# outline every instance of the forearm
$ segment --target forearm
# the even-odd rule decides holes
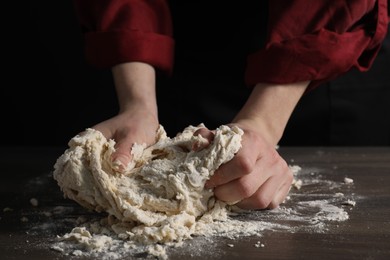
[[[157,115],[157,108],[155,84],[155,70],[151,65],[140,62],[129,62],[120,64],[113,67],[112,71],[120,109],[120,111],[126,111],[130,106],[137,105],[143,106],[144,108]]]
[[[172,24],[168,2],[165,0],[155,0],[151,1],[139,0],[106,1],[86,0],[73,0],[75,8],[75,12],[78,18],[84,38],[86,60],[95,67],[102,68],[110,68],[120,63],[131,61],[142,61],[152,65],[157,69],[165,73],[170,74],[173,66],[173,61],[174,41],[172,37]]]
[[[268,84],[260,83],[255,86],[249,98],[246,103],[234,119],[233,122],[236,123],[253,126],[264,135],[267,140],[276,145],[282,136],[288,121],[296,105],[305,91],[310,82],[306,81],[307,82],[302,82],[280,85]]]

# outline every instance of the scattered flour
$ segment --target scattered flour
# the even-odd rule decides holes
[[[345,205],[350,206],[355,206],[356,205],[356,201],[349,199],[347,200],[341,204]]]
[[[341,206],[346,197],[340,192],[333,196],[313,192],[312,187],[321,189],[334,188],[334,182],[321,179],[314,175],[312,170],[303,177],[301,166],[289,165],[295,176],[289,198],[284,202],[295,206],[288,207],[283,205],[274,210],[264,211],[245,211],[214,199],[212,191],[203,189],[204,183],[220,165],[230,160],[240,148],[242,131],[238,128],[221,127],[217,129],[214,141],[207,147],[199,151],[192,151],[193,143],[205,141],[192,135],[201,125],[197,127],[189,126],[182,133],[171,139],[166,136],[164,129],[160,126],[156,144],[150,147],[135,146],[133,150],[134,161],[123,173],[119,173],[109,159],[115,144],[113,140],[107,140],[97,131],[88,128],[84,135],[73,138],[69,144],[70,148],[56,161],[54,175],[65,196],[77,202],[84,207],[108,215],[95,220],[84,218],[78,218],[72,230],[57,238],[51,249],[66,255],[98,257],[100,259],[119,259],[130,255],[135,256],[143,255],[165,259],[169,258],[167,250],[183,249],[184,243],[204,236],[203,243],[213,237],[225,237],[233,240],[245,236],[261,236],[263,231],[270,230],[274,231],[295,232],[301,228],[316,232],[324,232],[328,222],[348,220],[348,214]],[[70,209],[59,206],[49,215],[68,214]],[[260,241],[254,247],[265,247]],[[295,193],[306,188],[308,193]],[[235,246],[229,242],[228,247]]]
[[[30,204],[35,207],[37,207],[39,203],[37,199],[35,198],[31,198],[30,200]]]
[[[26,217],[24,216],[20,218],[20,221],[23,222],[27,222],[30,220]]]
[[[115,141],[107,140],[100,132],[93,129],[87,129],[83,135],[72,138],[69,143],[69,148],[58,159],[54,167],[54,176],[65,196],[77,202],[84,207],[100,212],[107,212],[110,217],[108,223],[112,230],[122,238],[144,244],[149,246],[151,253],[155,254],[164,250],[154,247],[156,243],[166,244],[179,243],[193,236],[211,232],[209,226],[216,221],[226,221],[228,217],[229,206],[225,203],[214,198],[212,190],[204,190],[204,184],[220,165],[231,160],[241,147],[241,138],[243,131],[237,127],[229,127],[224,125],[216,129],[214,138],[212,143],[204,148],[194,151],[192,148],[206,141],[202,136],[194,136],[194,132],[205,125],[201,124],[197,127],[189,126],[174,138],[167,137],[164,128],[160,126],[155,144],[147,148],[143,145],[135,145],[132,150],[133,159],[124,172],[117,172],[117,165],[113,164],[110,159],[114,149]],[[76,239],[84,244],[92,243],[92,249],[107,242],[98,243],[103,237],[98,241],[87,233],[79,234],[80,229],[76,229],[63,239]]]
[[[344,183],[348,184],[352,184],[353,183],[353,179],[346,177],[344,179]]]

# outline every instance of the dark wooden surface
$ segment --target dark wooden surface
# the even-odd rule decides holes
[[[232,242],[224,238],[218,238],[203,251],[198,246],[196,254],[189,255],[190,243],[183,252],[177,249],[170,252],[169,259],[187,258],[192,259],[390,259],[390,147],[304,147],[281,147],[279,151],[289,163],[298,165],[304,169],[320,172],[323,179],[340,181],[345,177],[353,178],[354,184],[345,192],[356,200],[356,206],[350,209],[346,208],[349,215],[349,220],[330,224],[324,232],[311,232],[302,228],[294,232],[264,232],[260,240],[265,246],[259,249],[253,246],[259,237],[244,237]],[[72,225],[66,225],[66,220],[87,214],[73,202],[63,199],[62,194],[51,176],[53,166],[57,157],[63,152],[64,148],[51,148],[1,147],[0,152],[0,259],[70,259],[50,249],[50,243],[54,241],[56,235],[71,231]],[[43,214],[60,205],[76,207],[75,211],[49,216]],[[37,198],[40,203],[37,207],[31,206],[30,198]],[[228,243],[234,243],[234,247],[227,246]],[[28,218],[26,222],[21,221],[23,217]],[[300,192],[304,193],[304,186]],[[41,228],[46,226],[51,228]]]

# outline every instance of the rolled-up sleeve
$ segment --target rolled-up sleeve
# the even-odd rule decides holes
[[[245,78],[247,85],[253,85],[260,83],[267,83],[284,84],[303,81],[311,81],[308,89],[312,89],[322,83],[337,77],[353,68],[365,71],[370,68],[376,56],[387,33],[389,21],[388,12],[388,0],[362,0],[340,1],[317,0],[313,1],[297,0],[293,1],[273,0],[269,2],[269,13],[267,39],[265,47],[248,56]]]
[[[91,64],[100,68],[108,68],[121,63],[133,61],[145,62],[150,64],[163,72],[170,74],[172,70],[173,62],[174,42],[172,36],[172,26],[169,8],[165,0],[74,0],[76,14],[80,22],[84,36],[86,60]]]

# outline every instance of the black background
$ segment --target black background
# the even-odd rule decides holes
[[[1,134],[0,145],[26,145],[30,146],[43,145],[65,146],[71,137],[86,128],[115,115],[118,109],[110,70],[99,70],[87,64],[84,57],[82,39],[71,1],[44,1],[23,1],[3,10],[4,14],[9,11],[9,17],[3,22],[2,41],[2,85],[0,89],[1,102],[0,106]],[[305,95],[294,112],[280,145],[390,145],[390,39],[389,34],[371,70],[364,73],[352,71],[336,80],[328,83]],[[177,120],[186,116],[180,110],[163,104],[160,100],[161,106],[161,122],[166,128],[169,135],[173,135],[188,123],[197,124],[199,119]],[[166,99],[171,105],[175,97],[174,89],[163,89],[159,88],[159,100]],[[216,126],[219,122],[210,121],[209,126]]]

